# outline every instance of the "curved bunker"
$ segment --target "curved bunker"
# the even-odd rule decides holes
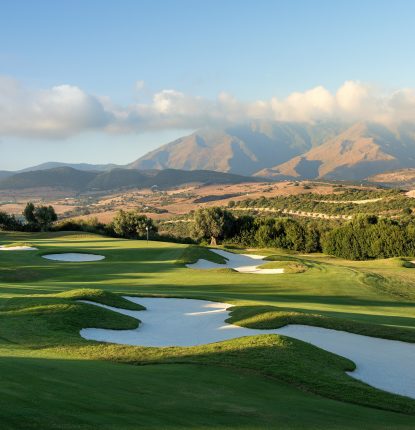
[[[282,328],[265,330],[245,328],[223,322],[228,318],[230,304],[190,299],[164,298],[124,297],[128,300],[146,307],[146,311],[134,311],[116,308],[89,301],[84,302],[103,307],[141,320],[139,327],[133,330],[117,330],[90,328],[84,328],[79,333],[85,339],[112,343],[153,347],[176,346],[192,346],[227,340],[245,336],[265,334],[275,334],[289,336],[307,342],[325,350],[352,360],[356,365],[356,370],[347,374],[372,386],[389,392],[415,398],[415,344],[371,337],[335,330],[303,325],[288,325]]]
[[[270,261],[265,260],[266,257],[253,254],[239,254],[217,249],[208,249],[211,251],[225,258],[226,262],[223,264],[214,263],[208,260],[200,259],[195,263],[185,265],[189,268],[198,269],[210,269],[231,268],[241,273],[260,274],[279,274],[284,273],[284,268],[275,268],[271,269],[267,268],[260,268],[261,265]]]

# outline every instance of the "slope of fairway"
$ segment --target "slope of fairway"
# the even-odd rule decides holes
[[[296,430],[339,429],[343,430],[360,428],[371,429],[411,429],[415,418],[390,412],[380,411],[325,399],[302,392],[283,383],[258,377],[249,373],[214,367],[190,365],[162,365],[136,366],[120,365],[99,361],[13,358],[0,358],[1,369],[0,378],[0,419],[3,430],[26,429],[40,429],[44,430],[60,428],[81,429],[177,429],[190,428],[257,429],[272,428]]]

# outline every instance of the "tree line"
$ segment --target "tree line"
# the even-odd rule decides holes
[[[234,213],[222,208],[204,208],[195,212],[193,221],[188,228],[189,235],[200,242],[215,244],[219,242],[247,247],[271,247],[303,252],[323,252],[327,254],[353,260],[361,260],[415,255],[415,219],[409,215],[400,219],[380,218],[374,215],[358,215],[348,222],[287,217],[285,216],[261,217],[249,215],[235,216]]]
[[[57,222],[57,216],[53,206],[35,206],[32,202],[28,202],[22,214],[24,220],[17,218],[13,215],[10,215],[0,210],[0,230],[9,231],[48,231],[56,220]]]
[[[100,223],[96,218],[85,220],[64,220],[57,223],[57,216],[52,206],[36,206],[32,203],[28,203],[23,212],[24,221],[0,211],[0,230],[35,231],[81,231],[131,239],[145,239],[148,233],[152,240],[169,240],[190,243],[230,244],[245,247],[267,247],[278,248],[300,252],[320,252],[352,260],[360,260],[415,255],[415,218],[409,214],[398,219],[382,218],[372,215],[358,215],[348,222],[302,218],[296,218],[284,216],[262,217],[251,215],[236,216],[234,212],[219,207],[203,208],[193,212],[191,222],[163,224],[159,226],[150,218],[135,211],[126,211],[120,210],[109,224]]]

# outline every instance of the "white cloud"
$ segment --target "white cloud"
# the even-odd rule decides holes
[[[89,129],[98,129],[104,127],[113,120],[113,114],[105,110],[103,105],[96,97],[86,94],[76,86],[64,85],[56,86],[46,90],[31,91],[24,88],[13,79],[0,77],[0,134],[5,135],[31,137],[40,137],[61,138],[76,134]]]
[[[193,129],[209,125],[223,125],[257,119],[310,122],[322,120],[343,120],[350,121],[365,120],[385,122],[411,121],[415,123],[415,90],[410,88],[401,89],[391,93],[384,93],[369,85],[354,81],[347,81],[333,94],[321,85],[303,92],[295,92],[283,99],[272,97],[267,100],[244,102],[225,92],[220,93],[215,100],[185,94],[173,89],[165,89],[154,94],[151,101],[147,103],[135,103],[125,106],[115,105],[109,97],[90,95],[73,85],[61,85],[42,90],[28,90],[15,80],[7,77],[0,77],[0,135],[54,138],[63,138],[93,129],[111,133],[127,133],[166,129]],[[144,87],[144,81],[137,81],[134,88],[139,91]]]

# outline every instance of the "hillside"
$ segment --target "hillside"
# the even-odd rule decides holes
[[[197,131],[191,135],[180,138],[149,153],[128,165],[129,168],[146,169],[162,169],[171,168],[185,170],[210,170],[250,175],[266,167],[284,162],[307,151],[313,147],[318,146],[344,129],[344,125],[333,123],[324,123],[313,125],[300,123],[255,121],[251,123],[222,129],[205,128]]]
[[[260,170],[257,175],[276,178],[281,177],[308,178],[344,179],[363,179],[381,172],[388,170],[412,166],[415,162],[415,127],[407,123],[395,128],[372,123],[357,123],[335,137],[301,155],[297,156],[286,162],[267,169]]]
[[[61,167],[52,169],[18,173],[6,178],[0,180],[0,189],[15,190],[27,189],[44,187],[59,188],[78,191],[99,190],[103,191],[121,188],[147,188],[155,185],[161,188],[169,188],[188,183],[217,184],[234,184],[246,182],[252,182],[252,178],[243,176],[219,172],[207,171],[183,171],[171,169],[159,171],[141,171],[133,169],[116,169],[106,172],[92,172],[77,170],[70,167]]]
[[[408,168],[404,169],[389,171],[372,176],[368,178],[369,181],[386,185],[400,186],[404,187],[406,186],[410,187],[415,185],[415,168]]]

